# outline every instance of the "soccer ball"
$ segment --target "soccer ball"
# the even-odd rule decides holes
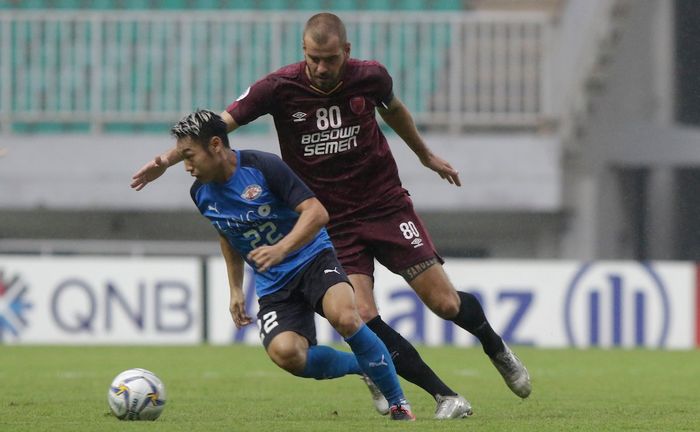
[[[145,369],[133,368],[122,372],[115,377],[108,391],[108,403],[111,411],[119,420],[156,420],[163,411],[166,400],[166,392],[162,381],[153,373]]]

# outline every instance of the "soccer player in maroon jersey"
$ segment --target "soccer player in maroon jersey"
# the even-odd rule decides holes
[[[511,390],[522,399],[528,397],[531,390],[530,378],[525,367],[491,327],[478,300],[470,293],[457,291],[449,280],[442,266],[443,262],[421,220],[415,212],[407,191],[402,187],[395,161],[375,118],[375,110],[414,152],[422,163],[451,184],[461,186],[458,172],[446,161],[431,152],[417,131],[410,112],[392,92],[392,78],[379,62],[352,59],[344,25],[338,17],[329,13],[321,13],[309,18],[303,36],[304,61],[286,66],[256,82],[221,114],[231,132],[265,114],[272,114],[277,132],[282,158],[316,194],[331,215],[328,230],[340,260],[354,287],[361,316],[386,345],[391,353],[399,375],[430,393],[437,401],[436,418],[444,419],[464,417],[472,413],[470,403],[447,386],[425,363],[412,345],[383,321],[378,313],[373,294],[374,259],[404,278],[428,307],[441,318],[452,321],[478,338],[484,350]],[[158,177],[171,165],[180,162],[180,157],[172,149],[148,163],[135,174],[131,186],[139,190]]]

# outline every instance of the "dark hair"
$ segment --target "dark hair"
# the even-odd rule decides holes
[[[172,126],[170,131],[173,136],[177,138],[191,137],[194,141],[207,148],[211,138],[215,136],[220,138],[226,148],[230,148],[229,143],[226,124],[219,115],[209,110],[199,110],[198,110],[182,118],[179,122]]]
[[[328,42],[329,37],[333,35],[337,36],[341,45],[347,44],[347,38],[345,25],[339,17],[331,13],[320,13],[310,17],[305,26],[303,34],[304,37],[308,35],[316,43],[323,45]]]

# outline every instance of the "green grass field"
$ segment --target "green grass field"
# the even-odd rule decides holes
[[[239,346],[214,347],[19,347],[0,346],[0,431],[277,431],[355,431],[396,430],[435,431],[622,431],[696,431],[700,429],[700,416],[697,404],[700,381],[700,351],[572,350],[516,349],[529,368],[533,383],[533,394],[524,402],[510,393],[498,374],[479,349],[439,348],[419,347],[424,357],[446,382],[472,402],[475,413],[469,420],[433,421],[434,401],[419,388],[402,381],[418,419],[415,423],[393,422],[376,414],[371,405],[369,393],[359,379],[354,377],[323,381],[296,378],[276,368],[259,347]],[[133,367],[144,367],[157,373],[165,383],[169,400],[161,418],[154,422],[122,422],[111,416],[106,403],[107,386],[119,371]]]

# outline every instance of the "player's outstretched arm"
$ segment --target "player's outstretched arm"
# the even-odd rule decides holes
[[[243,289],[244,261],[238,252],[232,248],[226,237],[220,236],[220,247],[226,264],[229,287],[230,295],[230,303],[229,308],[231,316],[237,328],[240,328],[253,322],[252,318],[247,313],[245,307],[245,295]]]
[[[153,181],[160,177],[168,168],[182,161],[181,155],[177,152],[175,146],[161,155],[157,156],[142,167],[132,176],[132,182],[130,186],[137,191],[142,190],[148,183]],[[220,115],[226,124],[228,133],[240,127],[227,111],[223,111]]]
[[[160,177],[167,169],[169,167],[182,161],[182,156],[177,152],[175,146],[161,155],[157,156],[152,160],[147,163],[132,176],[131,188],[139,191],[145,187],[148,183],[153,181]]]
[[[378,111],[384,120],[402,139],[413,151],[419,158],[422,164],[434,171],[442,178],[446,180],[451,184],[461,186],[461,182],[459,178],[459,173],[445,160],[432,153],[423,140],[417,129],[410,113],[403,103],[395,96],[386,108],[378,107]]]

